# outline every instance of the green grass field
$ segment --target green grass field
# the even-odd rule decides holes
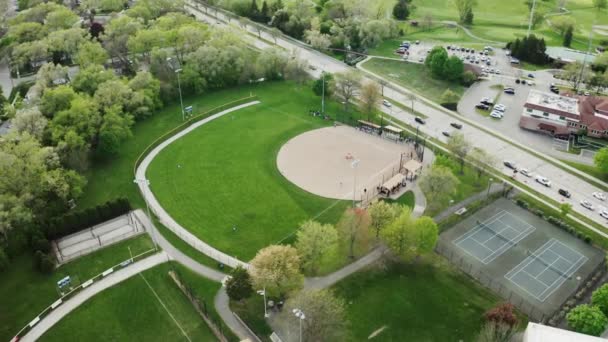
[[[22,327],[28,323],[45,308],[60,297],[56,287],[56,281],[68,275],[72,277],[73,281],[81,283],[130,257],[128,245],[135,256],[154,247],[148,235],[143,235],[120,243],[82,257],[60,267],[52,275],[44,275],[35,270],[33,258],[30,254],[23,255],[12,260],[8,269],[0,274],[0,308],[8,308],[0,310],[0,339],[5,341],[11,339]]]
[[[188,341],[184,334],[192,341],[210,341],[217,340],[208,327],[196,312],[191,304],[178,288],[168,274],[170,267],[166,263],[144,272],[143,276],[137,275],[93,297],[67,316],[42,336],[41,341],[63,341],[68,340],[93,341]],[[211,310],[215,294],[221,285],[194,275],[179,264],[175,264],[183,278],[186,278],[200,298],[205,300]]]
[[[262,103],[219,118],[197,129],[170,145],[157,156],[148,169],[152,189],[162,205],[178,222],[214,247],[245,260],[252,258],[259,249],[289,237],[304,220],[315,217],[324,222],[335,223],[347,205],[349,201],[337,201],[318,197],[300,189],[281,176],[276,166],[276,153],[286,141],[303,132],[328,125],[330,121],[324,121],[308,115],[308,109],[318,107],[318,100],[307,87],[303,89],[290,83],[280,83],[255,92]],[[341,108],[336,102],[329,102],[326,111],[337,114]]]
[[[400,197],[396,200],[388,199],[384,199],[386,202],[391,203],[396,203],[402,205],[407,206],[412,209],[414,208],[415,204],[415,196],[413,192],[411,191],[407,191]]]
[[[483,313],[499,301],[492,294],[449,266],[445,260],[433,254],[425,260],[415,264],[397,265],[391,266],[386,270],[371,270],[357,273],[334,286],[335,293],[346,300],[353,340],[364,341],[376,330],[384,328],[372,341],[473,341],[481,326]]]
[[[461,96],[466,88],[458,83],[453,83],[438,79],[431,78],[424,65],[415,63],[411,63],[393,60],[375,59],[365,62],[362,66],[370,71],[393,81],[401,86],[410,89],[435,102],[439,102],[441,96],[445,90],[450,89]]]
[[[605,182],[608,182],[608,174],[601,171],[600,169],[593,165],[590,165],[564,160],[561,161],[579,170],[592,176]]]

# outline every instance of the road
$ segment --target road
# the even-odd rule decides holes
[[[553,185],[549,188],[543,186],[530,179],[524,177],[520,180],[536,191],[560,203],[566,200],[556,192],[560,188],[568,188],[572,193],[572,198],[566,201],[572,204],[573,210],[585,216],[602,225],[607,226],[607,221],[598,215],[598,211],[592,212],[579,205],[580,201],[584,199],[590,200],[597,207],[605,207],[604,203],[599,201],[592,197],[592,193],[601,190],[579,177],[589,177],[589,176],[549,156],[545,156],[561,167],[553,165],[529,152],[531,147],[523,145],[500,132],[494,131],[489,129],[483,130],[477,127],[474,121],[437,107],[437,105],[417,94],[418,101],[416,103],[416,110],[428,116],[427,123],[419,127],[422,132],[446,143],[447,139],[441,132],[450,129],[449,122],[455,122],[460,123],[464,126],[462,131],[468,139],[474,146],[485,150],[495,156],[499,161],[508,160],[550,179]],[[352,68],[331,57],[309,48],[305,44],[283,36],[276,37],[265,32],[261,32],[260,36],[263,40],[256,38],[259,33],[250,26],[245,27],[252,35],[247,41],[262,49],[269,46],[268,42],[274,42],[281,47],[296,54],[317,69],[312,74],[317,77],[323,71],[334,73],[347,71]],[[405,104],[409,103],[405,95],[412,92],[387,80],[391,87],[385,87],[384,95],[391,100]],[[187,5],[187,9],[199,19],[214,25],[226,25],[228,18],[219,11],[217,19],[205,14],[201,11]],[[383,107],[384,112],[412,126],[417,126],[412,115],[401,110],[393,107],[392,111]],[[511,170],[499,166],[498,170],[506,176],[512,176]],[[597,179],[597,183],[604,183]],[[380,78],[379,74],[374,77]]]

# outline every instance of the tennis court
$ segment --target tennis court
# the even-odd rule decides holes
[[[517,286],[538,300],[543,302],[579,269],[588,259],[584,255],[559,241],[555,239],[551,239],[537,250],[531,253],[518,265],[506,274],[505,277]]]
[[[469,254],[484,264],[488,264],[534,231],[535,227],[519,219],[509,212],[503,210],[484,222],[476,221],[476,226],[452,242]]]

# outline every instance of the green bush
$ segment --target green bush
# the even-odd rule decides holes
[[[592,239],[589,235],[585,235],[584,238],[584,242],[588,243],[586,244],[590,244],[592,243]]]

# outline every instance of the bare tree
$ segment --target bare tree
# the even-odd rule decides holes
[[[410,92],[409,91],[406,95],[407,100],[410,101],[411,105],[411,113],[414,114],[415,114],[414,105],[414,103],[417,99],[416,95],[414,93]]]
[[[368,117],[367,116],[368,121],[371,121],[371,115],[374,110],[380,102],[381,98],[381,92],[380,87],[377,82],[371,81],[367,81],[362,84],[359,97],[361,101],[363,110],[367,113]]]
[[[463,174],[464,170],[464,164],[466,156],[468,155],[472,147],[471,143],[467,140],[462,133],[455,133],[448,139],[447,144],[448,149],[457,157],[460,163],[461,167],[460,173]]]
[[[361,78],[359,74],[354,71],[347,71],[349,72],[338,73],[334,75],[334,79],[332,83],[333,93],[339,97],[343,102],[345,111],[348,111],[348,106],[352,98],[356,96],[361,84]]]

